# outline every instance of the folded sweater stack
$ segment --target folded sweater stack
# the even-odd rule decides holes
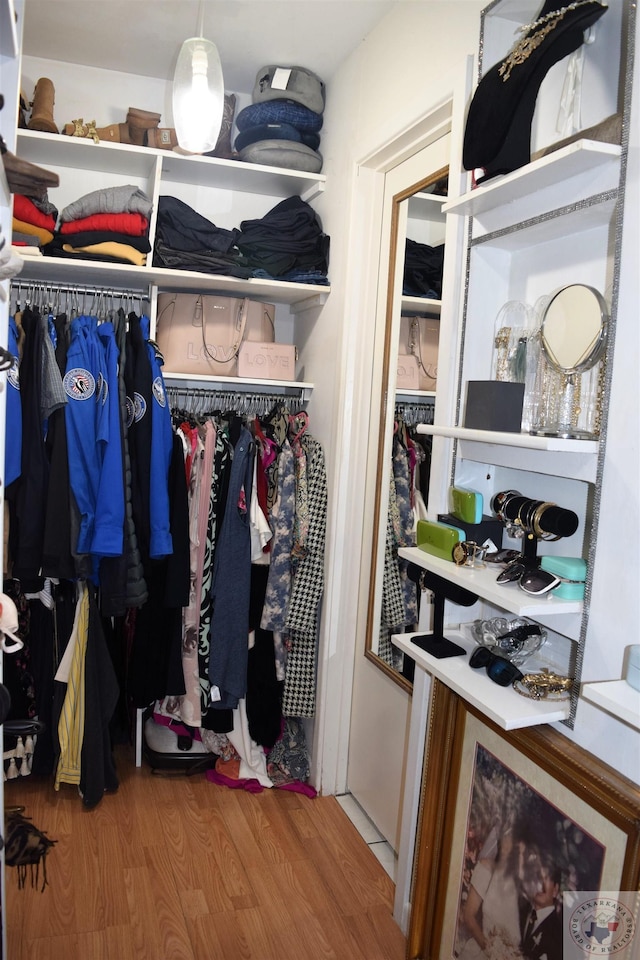
[[[151,249],[148,237],[152,203],[143,191],[131,184],[119,187],[104,188],[83,196],[63,209],[60,214],[60,226],[52,240],[45,249],[45,253],[50,256],[132,264],[145,267],[147,254]]]
[[[57,217],[57,209],[47,202],[40,203],[27,196],[19,194],[14,194],[14,199],[12,229],[12,243],[21,255],[41,255],[39,248],[51,242],[54,235]]]
[[[262,218],[241,221],[237,245],[253,270],[253,276],[278,279],[293,282],[312,283],[326,285],[330,239],[323,231],[320,219],[307,202],[295,195],[280,202]]]

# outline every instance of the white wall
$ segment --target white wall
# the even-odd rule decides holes
[[[330,573],[324,604],[319,671],[319,722],[316,728],[317,781],[325,792],[345,790],[348,736],[354,656],[362,656],[365,638],[357,620],[360,562],[367,562],[366,550],[361,557],[362,530],[374,520],[362,512],[363,474],[368,442],[374,319],[376,306],[375,278],[365,276],[367,266],[379,253],[379,225],[375,218],[381,198],[380,180],[358,165],[404,133],[451,94],[468,55],[477,49],[481,0],[442,2],[400,2],[345,62],[328,86],[322,146],[329,187],[319,206],[325,230],[331,235],[330,277],[333,290],[315,333],[323,340],[317,347],[335,387],[333,406],[313,413],[314,424],[324,415],[330,433],[339,437],[329,471],[331,512],[329,520],[327,566]]]

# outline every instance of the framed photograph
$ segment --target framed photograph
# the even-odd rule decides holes
[[[413,960],[562,960],[569,912],[580,916],[580,904],[602,892],[638,891],[640,879],[640,788],[547,725],[508,732],[501,729],[442,684],[435,680],[416,849],[408,955]],[[605,947],[612,930],[599,934],[594,910],[591,929],[583,926],[581,934]]]

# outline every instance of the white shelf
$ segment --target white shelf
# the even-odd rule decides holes
[[[568,145],[513,172],[493,179],[469,192],[445,204],[443,212],[467,216],[477,216],[499,206],[522,200],[526,196],[556,185],[571,176],[582,174],[619,161],[621,150],[619,145],[587,140],[581,140]]]
[[[461,427],[422,424],[418,426],[418,433],[449,437],[457,439],[544,451],[587,454],[596,455],[598,450],[598,440],[578,440],[532,435],[524,433],[516,433],[493,431],[486,431]]]
[[[398,550],[398,556],[430,571],[462,587],[488,602],[517,616],[541,621],[556,616],[581,614],[583,609],[583,601],[572,601],[560,599],[547,594],[539,598],[529,596],[515,583],[497,583],[496,579],[500,571],[490,564],[480,569],[458,566],[451,561],[443,560],[430,554],[418,547],[403,547]]]
[[[257,379],[176,373],[163,370],[163,377],[167,386],[183,386],[187,389],[191,388],[218,387],[222,390],[229,392],[250,392],[257,389],[262,392],[266,387],[270,393],[287,393],[296,392],[304,399],[308,398],[314,387],[313,383],[297,381],[291,381],[268,379]]]
[[[48,163],[58,166],[147,177],[160,158],[162,162],[161,178],[169,182],[178,182],[285,198],[295,194],[308,198],[324,189],[326,179],[324,175],[201,156],[185,156],[167,151],[127,144],[95,143],[90,139],[64,136],[20,129],[18,133],[17,152],[20,157],[42,165]]]
[[[459,454],[462,459],[509,468],[516,466],[522,470],[547,473],[591,483],[596,480],[598,441],[572,440],[555,437],[532,436],[528,434],[478,430],[460,427],[420,424],[417,429],[418,433],[455,439],[459,442]],[[516,463],[514,448],[518,450]]]
[[[435,400],[436,396],[436,391],[428,391],[408,389],[397,388],[395,392],[397,398],[407,398],[418,401],[427,399],[431,399]]]
[[[313,297],[313,306],[320,306],[325,303],[329,295],[330,287],[325,285],[298,283],[256,278],[244,279],[205,273],[178,270],[152,266],[145,269],[155,283],[163,290],[188,291],[192,290],[223,291],[231,295],[246,296],[261,300],[294,305],[298,304],[305,305]]]
[[[53,274],[57,283],[81,284],[143,289],[154,283],[166,291],[195,291],[220,292],[239,297],[248,296],[255,299],[292,305],[307,303],[313,296],[315,306],[325,302],[329,294],[329,286],[286,282],[256,278],[244,279],[213,274],[177,270],[151,266],[141,267],[130,265],[87,260],[50,257],[25,259],[25,265],[18,279],[41,281],[51,280]]]
[[[446,196],[432,194],[421,192],[412,195],[409,199],[409,208],[408,215],[411,220],[428,220],[444,218],[443,207],[447,200]]]
[[[640,691],[634,689],[624,680],[613,680],[615,681],[592,682],[583,684],[581,692],[584,699],[592,703],[626,723],[640,730]]]
[[[469,667],[468,656],[458,656],[442,659],[435,658],[410,641],[415,634],[398,634],[391,637],[393,644],[414,660],[417,666],[444,683],[465,700],[478,709],[502,728],[508,730],[565,720],[569,715],[570,702],[566,700],[560,701],[537,701],[520,695],[511,687],[504,688],[492,681],[483,669],[476,670]],[[463,635],[454,629],[450,630],[445,629],[445,636],[463,647],[468,652],[475,646]]]
[[[442,301],[425,297],[409,296],[402,296],[401,307],[403,315],[407,314],[434,317],[441,317]]]

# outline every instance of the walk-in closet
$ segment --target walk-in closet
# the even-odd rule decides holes
[[[639,46],[635,5],[625,0],[365,0],[344,4],[320,0],[0,0],[0,468],[3,546],[0,712],[4,756],[0,960],[279,960],[306,957],[327,960],[560,960],[587,943],[613,955],[640,936],[640,664],[638,588],[638,270],[640,187]]]

